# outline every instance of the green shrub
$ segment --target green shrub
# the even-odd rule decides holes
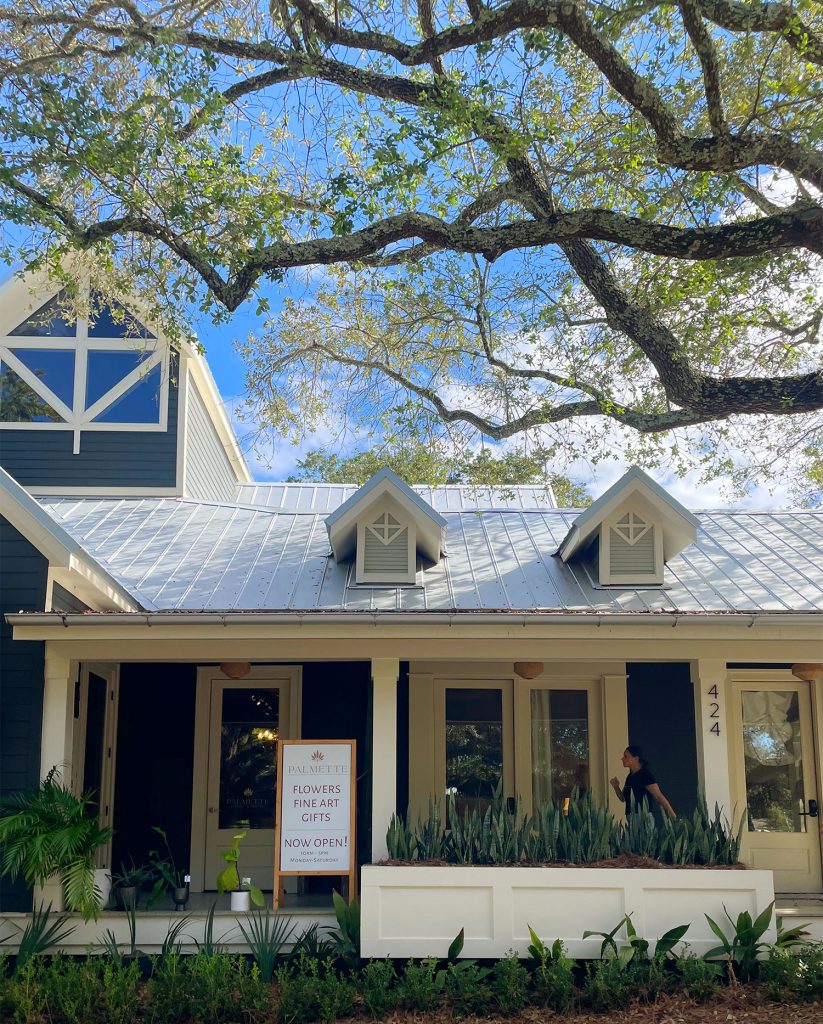
[[[515,1014],[521,1011],[528,1001],[528,987],[529,977],[527,969],[522,965],[513,950],[504,958],[496,962],[492,970],[492,980],[491,989],[499,1009],[505,1014]]]
[[[360,975],[361,988],[364,1004],[371,1014],[377,1018],[383,1017],[395,1009],[398,1001],[397,978],[393,963],[390,959],[372,961],[366,964]]]
[[[767,960],[761,962],[761,976],[772,999],[784,1002],[801,1002],[823,998],[823,944],[808,944],[791,948],[775,947],[771,949]]]
[[[719,963],[705,960],[692,953],[688,952],[678,958],[677,967],[681,982],[687,993],[694,1000],[700,1002],[706,1002],[712,997],[719,987],[720,978],[723,968]]]
[[[667,971],[665,959],[661,956],[646,957],[636,953],[626,967],[630,977],[635,997],[645,1002],[655,1002],[661,994],[671,987],[671,977]]]
[[[457,1016],[483,1015],[487,1010],[491,997],[491,992],[485,980],[489,973],[488,968],[483,968],[472,961],[459,961],[448,965],[445,975],[445,989],[449,999],[453,1013]]]
[[[608,1012],[626,1007],[634,995],[635,978],[624,959],[616,956],[587,963],[583,991],[592,1009],[596,1012]]]
[[[554,1010],[559,1013],[566,1013],[572,1008],[575,992],[574,961],[565,956],[565,949],[560,939],[555,940],[551,947],[546,946],[530,927],[532,943],[529,947],[533,965],[532,983],[533,987],[533,1000],[537,1005]]]
[[[351,1012],[356,991],[350,980],[338,974],[330,961],[322,963],[304,954],[299,956],[294,964],[281,967],[276,976],[279,991],[278,1020],[285,1024],[301,1024],[312,1021],[331,1022]]]
[[[398,986],[398,992],[402,1005],[407,1009],[419,1011],[426,1011],[433,1008],[443,990],[445,979],[445,972],[436,970],[437,962],[434,958],[427,958],[418,963],[409,960]]]
[[[194,1020],[200,1024],[219,1024],[223,1021],[252,1021],[270,1008],[268,987],[262,980],[257,965],[251,966],[245,958],[223,954],[209,956],[202,952],[184,958],[177,952],[172,952],[156,963],[154,973],[146,987],[146,1016],[148,1021],[157,1024],[175,1024]]]

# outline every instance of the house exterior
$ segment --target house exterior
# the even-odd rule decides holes
[[[777,893],[823,895],[820,836],[815,813],[823,772],[823,512],[688,511],[642,471],[633,469],[585,510],[558,509],[548,488],[409,487],[385,469],[363,487],[253,482],[205,361],[184,343],[171,344],[131,303],[109,305],[92,294],[87,317],[67,312],[55,285],[32,277],[9,280],[0,294],[0,769],[3,792],[33,786],[55,764],[76,789],[98,792],[100,820],[116,830],[99,866],[144,859],[158,825],[167,831],[177,862],[189,864],[193,893],[213,891],[223,849],[241,822],[249,822],[243,867],[263,889],[271,889],[274,813],[273,759],[278,738],[357,740],[357,853],[360,866],[386,858],[386,829],[394,811],[424,813],[430,799],[452,791],[465,806],[485,799],[496,784],[529,807],[583,785],[618,815],[624,810],[609,784],[628,742],[644,747],[664,792],[678,812],[693,809],[699,790],[736,822],[745,816],[743,858],[773,876]],[[0,918],[30,909],[31,893],[1,881]],[[301,883],[301,893],[329,891],[326,879]]]

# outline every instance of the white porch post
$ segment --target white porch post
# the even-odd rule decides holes
[[[617,775],[622,785],[621,759],[628,743],[627,674],[606,674],[601,677],[604,734],[606,789],[607,803],[610,810],[617,818],[622,818],[625,813],[625,807],[615,793],[608,780]]]
[[[65,655],[54,651],[48,642],[45,648],[45,660],[40,769],[41,781],[53,766],[57,766],[64,784],[71,785],[73,780],[73,707],[75,678],[69,658]],[[35,887],[34,898],[35,905],[51,903],[54,911],[64,910],[64,897],[62,885],[58,882],[47,882],[43,888]]]
[[[397,747],[397,683],[399,675],[399,660],[395,658],[376,658],[371,661],[373,690],[372,721],[372,863],[386,858],[388,854],[385,837],[390,820],[396,809]]]
[[[730,781],[728,719],[726,708],[727,684],[727,671],[725,661],[716,659],[699,659],[691,663],[691,677],[694,689],[698,782],[704,794],[709,812],[712,815],[716,804],[731,822],[733,816]]]

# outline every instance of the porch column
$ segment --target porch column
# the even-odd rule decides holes
[[[61,653],[56,653],[50,644],[46,642],[41,738],[40,776],[41,781],[54,765],[58,767],[63,784],[76,786],[73,758],[73,730],[74,726],[73,707],[76,672],[67,656]],[[44,887],[34,887],[34,906],[52,904],[53,911],[61,911],[65,908],[63,888],[59,881],[48,881]]]
[[[397,745],[397,683],[399,675],[399,660],[394,658],[376,658],[371,661],[373,690],[372,715],[372,862],[387,858],[386,833],[390,820],[396,809]]]
[[[695,724],[698,782],[705,797],[709,813],[713,814],[716,804],[731,822],[733,818],[730,779],[728,721],[726,709],[727,683],[727,668],[724,660],[710,659],[699,659],[690,663],[695,703]]]
[[[628,743],[627,674],[606,674],[601,677],[606,779],[606,793],[609,810],[620,820],[625,814],[625,807],[607,781],[617,774],[622,784],[623,776],[620,768],[622,756]]]

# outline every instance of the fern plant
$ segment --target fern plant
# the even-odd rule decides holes
[[[100,908],[101,896],[94,883],[95,854],[98,849],[108,841],[112,834],[111,828],[101,828],[94,812],[93,794],[88,792],[76,797],[60,780],[56,768],[52,768],[38,789],[10,794],[0,802],[0,847],[2,851],[0,873],[14,879],[21,875],[28,884],[44,885],[50,877],[57,875],[63,883],[67,909],[81,914],[85,920],[96,917]]]

